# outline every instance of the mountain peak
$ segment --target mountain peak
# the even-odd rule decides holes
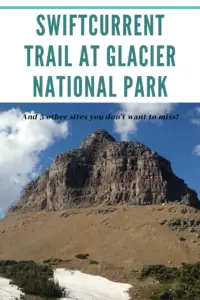
[[[96,131],[90,134],[85,138],[81,144],[80,148],[86,148],[90,147],[94,145],[95,146],[99,144],[101,144],[107,142],[116,142],[116,141],[106,130],[102,129],[97,129]]]
[[[42,174],[38,178],[27,185],[21,198],[9,211],[12,212],[28,212],[45,210],[48,211],[54,211],[66,209],[73,207],[80,207],[96,205],[111,205],[127,203],[131,205],[140,205],[161,204],[167,202],[173,202],[186,203],[196,208],[200,208],[200,201],[198,200],[197,193],[189,188],[182,179],[178,178],[173,172],[169,161],[142,144],[137,142],[118,142],[105,130],[99,129],[87,136],[78,149],[74,149],[58,156],[52,165]]]

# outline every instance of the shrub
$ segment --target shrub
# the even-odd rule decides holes
[[[57,297],[59,298],[65,295],[64,290],[60,287],[58,283],[53,281],[53,270],[48,266],[43,265],[39,265],[32,261],[23,261],[19,262],[11,261],[0,261],[0,273],[12,280],[12,284],[16,285],[26,294],[45,297],[53,298]]]
[[[75,257],[79,259],[88,259],[89,258],[89,254],[77,254]]]
[[[141,273],[140,277],[143,278],[150,276],[155,277],[157,280],[163,282],[161,281],[171,280],[177,278],[177,276],[180,276],[178,268],[170,268],[163,265],[154,265],[150,266],[143,268]]]
[[[158,280],[162,284],[154,290],[152,295],[150,299],[154,300],[161,299],[165,299],[164,296],[170,295],[171,298],[167,298],[175,300],[185,299],[200,299],[200,263],[193,264],[183,264],[181,268],[176,268],[174,267],[170,268],[163,265],[158,265],[148,266],[143,269],[140,276],[141,279],[151,276]]]
[[[99,264],[99,262],[94,260],[90,260],[89,263],[92,264],[97,264],[95,265]]]
[[[56,265],[62,262],[65,262],[61,259],[51,258],[50,259],[44,260],[43,263],[45,264],[52,265]]]

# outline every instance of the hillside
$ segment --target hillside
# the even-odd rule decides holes
[[[0,259],[35,260],[39,261],[44,259],[57,258],[65,260],[72,259],[79,253],[86,253],[90,254],[90,258],[99,262],[108,262],[118,266],[133,267],[140,267],[146,264],[168,264],[169,260],[172,264],[180,265],[183,262],[192,262],[200,260],[200,213],[196,209],[183,205],[164,205],[136,206],[130,207],[125,205],[121,206],[91,208],[73,209],[61,212],[49,212],[27,213],[21,215],[9,216],[0,221],[0,237],[1,241],[0,250]]]

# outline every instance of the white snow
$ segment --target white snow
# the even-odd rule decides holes
[[[128,294],[128,291],[132,286],[128,284],[118,283],[110,281],[108,279],[98,276],[94,276],[83,273],[79,271],[73,271],[62,269],[54,269],[54,279],[58,282],[61,287],[65,289],[68,294],[66,298],[61,298],[64,300],[129,300],[130,298]]]
[[[11,285],[10,280],[4,278],[0,278],[0,300],[13,300],[20,299],[20,296],[23,295],[23,294],[16,285]]]
[[[128,294],[128,290],[133,286],[126,284],[113,282],[107,279],[102,277],[85,274],[79,271],[73,271],[62,269],[55,269],[54,272],[54,278],[59,284],[63,289],[64,287],[68,295],[61,300],[129,300],[130,298]],[[4,278],[0,278],[0,300],[13,300],[20,299],[20,296],[23,294],[17,286],[11,284],[9,279]]]

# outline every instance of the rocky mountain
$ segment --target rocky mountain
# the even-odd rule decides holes
[[[200,202],[195,191],[187,187],[183,180],[177,177],[173,172],[169,161],[139,142],[117,142],[106,130],[98,130],[86,138],[78,148],[57,156],[51,166],[40,176],[25,187],[24,192],[21,198],[14,206],[10,208],[9,212],[20,212],[39,211],[43,210],[50,211],[54,211],[77,207],[81,207],[101,204],[110,205],[125,203],[132,205],[160,204],[166,202],[180,202],[185,203],[197,208],[200,208]]]

